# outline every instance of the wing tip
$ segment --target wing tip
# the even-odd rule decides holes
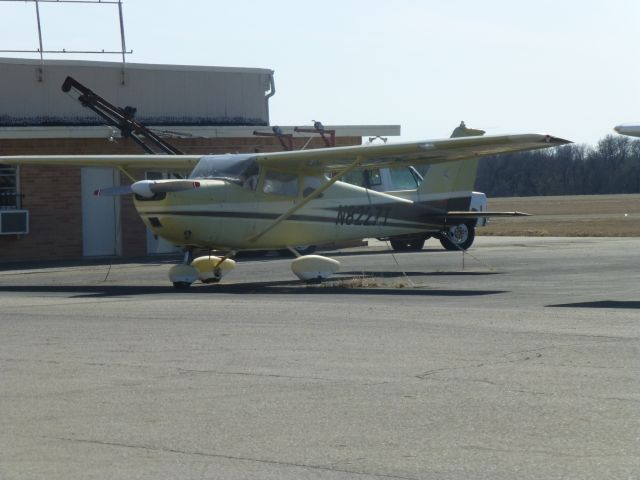
[[[544,135],[544,139],[545,143],[556,145],[557,145],[571,144],[575,142],[560,137],[556,137],[551,135]]]

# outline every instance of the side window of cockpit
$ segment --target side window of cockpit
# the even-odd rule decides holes
[[[267,194],[293,197],[297,196],[298,190],[298,175],[278,172],[270,171],[266,171],[265,174],[262,187],[262,191]]]
[[[242,176],[243,181],[242,183],[244,187],[250,190],[256,190],[258,184],[259,178],[259,169],[257,164],[254,164],[244,172]]]
[[[341,181],[355,185],[376,190],[380,189],[375,187],[382,186],[382,179],[379,169],[370,169],[368,170],[356,170],[351,172],[343,177]]]
[[[371,169],[363,171],[364,175],[365,183],[366,188],[373,188],[375,191],[375,187],[382,185],[382,180],[381,175],[379,169]]]
[[[304,176],[303,179],[303,186],[302,197],[306,197],[312,193],[320,187],[327,181],[323,181],[320,177],[316,177]],[[318,198],[322,197],[324,194],[320,194]]]
[[[362,170],[354,170],[341,178],[342,181],[353,185],[364,187],[365,183],[363,175],[364,171]]]
[[[393,168],[389,169],[391,180],[391,186],[392,190],[412,190],[418,188],[418,182],[415,176],[409,167],[403,168]]]

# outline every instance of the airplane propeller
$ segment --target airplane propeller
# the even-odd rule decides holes
[[[117,196],[131,194],[136,194],[144,198],[152,198],[155,194],[162,193],[166,193],[190,190],[200,187],[200,182],[191,180],[142,180],[126,186],[118,186],[99,189],[94,191],[94,196]]]

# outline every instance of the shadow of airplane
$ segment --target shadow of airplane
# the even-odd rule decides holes
[[[561,308],[592,308],[596,309],[599,308],[622,309],[640,309],[640,301],[622,301],[605,300],[601,301],[585,302],[550,305],[546,307]]]
[[[377,250],[353,251],[326,251],[319,254],[331,257],[354,256],[361,256],[392,255],[402,255],[426,253],[436,253],[440,254],[447,253],[449,254],[454,253],[460,253],[453,251],[448,251],[442,248],[426,248],[419,250],[396,251],[392,250]]]
[[[343,275],[358,278],[366,277],[387,278],[417,277],[458,276],[475,276],[496,275],[501,274],[501,272],[489,271],[478,272],[466,271],[454,271],[416,272],[374,271],[351,271],[347,272],[337,272],[333,275],[337,276]]]
[[[45,294],[67,293],[74,297],[108,297],[154,295],[160,294],[167,295],[231,294],[250,295],[256,294],[283,295],[311,295],[315,294],[328,295],[382,295],[405,296],[434,296],[457,297],[480,296],[507,293],[503,290],[430,289],[423,287],[353,287],[336,285],[335,281],[321,284],[307,284],[300,282],[281,281],[273,282],[227,283],[211,285],[198,284],[183,290],[177,290],[170,286],[111,285],[107,284],[79,285],[0,285],[0,293],[5,292]],[[338,282],[346,280],[341,278]],[[359,276],[353,279],[363,278]]]

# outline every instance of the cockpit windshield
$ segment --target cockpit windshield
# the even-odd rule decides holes
[[[228,154],[226,155],[211,155],[202,157],[197,164],[189,176],[190,179],[221,179],[241,183],[245,181],[250,176],[258,173],[258,166],[255,160],[255,156],[250,154],[242,155],[235,154],[233,155]]]

